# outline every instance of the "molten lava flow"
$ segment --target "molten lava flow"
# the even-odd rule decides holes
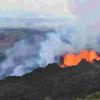
[[[83,59],[85,59],[87,62],[92,63],[94,59],[95,60],[98,60],[96,61],[100,60],[100,56],[97,55],[95,50],[88,51],[86,50],[82,50],[79,54],[75,54],[69,53],[71,54],[66,54],[64,57],[64,61],[62,65],[61,66],[62,68],[66,66],[69,67],[78,65],[82,60]]]

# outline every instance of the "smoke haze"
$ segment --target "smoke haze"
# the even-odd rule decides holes
[[[59,60],[61,56],[62,56],[66,53],[72,52],[75,53],[79,52],[83,49],[94,49],[98,52],[100,51],[99,44],[100,38],[100,34],[97,32],[95,32],[95,33],[89,30],[87,30],[83,28],[83,30],[77,26],[72,25],[70,25],[66,27],[62,27],[58,29],[57,28],[53,31],[49,31],[45,33],[46,32],[42,33],[32,34],[27,37],[21,39],[14,43],[14,45],[5,50],[6,59],[2,62],[1,61],[0,68],[0,77],[1,79],[8,76],[21,76],[34,70],[34,68],[39,67],[45,67],[49,64],[54,63],[58,63],[59,65]]]
[[[0,29],[0,53],[1,51],[5,54],[6,58],[0,63],[0,79],[2,79],[9,76],[21,76],[27,73],[32,72],[33,69],[37,67],[45,67],[49,64],[53,63],[57,63],[59,64],[60,57],[67,53],[71,52],[76,53],[80,52],[83,48],[90,50],[90,49],[94,49],[98,52],[100,52],[100,27],[99,29],[100,23],[100,17],[99,12],[100,6],[98,5],[100,1],[96,0],[74,0],[70,0],[70,5],[65,7],[64,11],[62,13],[62,9],[59,11],[58,9],[60,6],[56,6],[57,0],[56,1],[55,3],[54,0],[53,0],[50,7],[53,5],[53,1],[54,3],[54,13],[58,14],[52,16],[51,12],[53,12],[53,9],[52,9],[45,11],[45,6],[42,11],[40,8],[40,12],[43,13],[42,18],[44,19],[41,23],[41,14],[36,16],[35,18],[40,17],[40,19],[34,20],[32,23],[32,19],[26,22],[26,21],[22,23],[21,20],[22,20],[21,18],[18,22],[18,19],[14,20],[14,22],[8,21],[9,19],[5,21],[5,18],[1,25],[8,26],[9,26],[11,22],[11,28],[13,26],[17,27],[15,32],[12,33],[13,28],[9,33],[6,29],[7,34],[3,33],[5,29]],[[55,18],[59,15],[61,15],[60,18],[62,19],[67,19],[62,21],[60,21],[58,26],[58,21],[52,19]],[[17,25],[20,26],[25,27],[24,31],[20,30],[19,32]],[[51,17],[45,16],[44,12],[48,12],[49,11]],[[31,19],[35,15],[35,14],[36,13],[32,14]],[[66,11],[66,7],[71,9],[67,9],[67,13]],[[37,31],[34,31],[35,27]],[[64,8],[63,7],[61,4],[61,8]],[[43,29],[47,31],[45,31],[41,30]],[[17,15],[17,16],[21,17],[18,15]],[[28,16],[27,18],[30,16],[26,15]],[[26,28],[28,27],[29,29]],[[50,29],[52,30],[47,30]]]

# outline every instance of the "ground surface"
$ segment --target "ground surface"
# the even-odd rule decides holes
[[[72,68],[68,68],[62,69],[56,64],[52,64],[47,66],[47,67],[42,69],[40,68],[37,69],[33,72],[28,74],[21,77],[9,77],[5,79],[0,81],[0,100],[75,100],[75,98],[81,97],[81,98],[85,97],[85,96],[100,90],[100,72],[99,68],[96,68],[92,65],[83,60],[78,66]],[[100,62],[95,62],[99,64]]]

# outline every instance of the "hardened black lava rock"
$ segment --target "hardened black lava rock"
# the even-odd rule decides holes
[[[99,68],[96,67],[96,69],[94,65],[90,64],[84,60],[78,65],[70,68],[61,68],[56,64],[51,64],[49,65],[45,68],[40,68],[36,69],[31,73],[25,75],[21,77],[9,77],[5,79],[0,81],[0,100],[75,100],[76,97],[83,97],[86,95],[100,90],[100,72]],[[98,67],[99,67],[99,63],[98,62]],[[97,63],[96,61],[95,63]]]

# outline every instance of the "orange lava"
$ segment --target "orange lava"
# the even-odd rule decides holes
[[[66,54],[64,57],[64,61],[62,65],[61,64],[61,68],[68,67],[70,67],[78,65],[81,61],[83,59],[85,59],[87,62],[92,63],[93,63],[93,60],[95,60],[99,61],[100,60],[100,56],[98,56],[95,50],[88,51],[84,49],[85,50],[82,50],[79,54],[75,54],[69,53],[71,54]]]

